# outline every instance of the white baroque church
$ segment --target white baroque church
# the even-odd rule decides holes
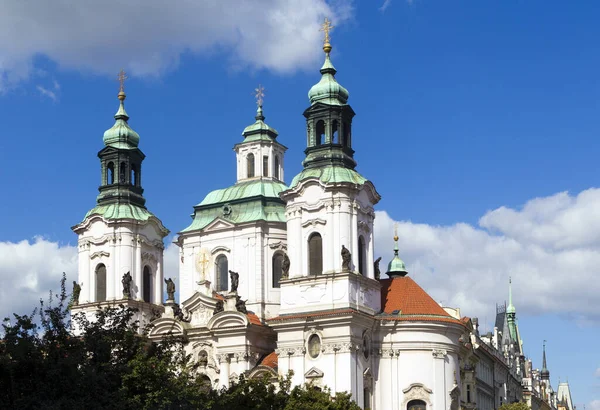
[[[348,102],[348,91],[335,80],[336,71],[330,59],[331,46],[326,32],[321,80],[309,90],[310,105],[304,112],[307,124],[305,168],[287,185],[284,181],[284,156],[287,148],[279,142],[277,131],[266,124],[260,98],[255,122],[243,130],[243,140],[235,146],[238,179],[232,186],[209,193],[194,209],[192,223],[178,232],[179,260],[179,284],[167,283],[167,298],[164,302],[163,239],[170,233],[146,207],[142,186],[142,161],[146,158],[138,146],[141,137],[130,127],[124,106],[125,94],[121,88],[115,125],[104,133],[104,147],[98,154],[101,164],[101,184],[96,205],[73,230],[78,235],[80,296],[71,310],[92,315],[99,306],[122,304],[138,308],[141,322],[155,321],[150,337],[157,341],[169,333],[187,336],[189,353],[200,366],[202,377],[215,388],[228,385],[243,373],[249,378],[268,374],[274,377],[293,371],[293,383],[330,388],[333,393],[347,390],[361,407],[380,410],[459,409],[461,394],[461,359],[469,339],[470,322],[441,307],[409,275],[398,253],[397,236],[384,279],[380,277],[379,259],[374,261],[374,207],[381,198],[373,183],[357,172],[352,146],[353,140],[352,123],[355,114]],[[181,303],[174,302],[175,287]]]

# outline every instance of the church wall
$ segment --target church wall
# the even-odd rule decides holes
[[[123,298],[121,278],[126,272],[130,272],[133,278],[131,298],[138,300],[142,300],[142,269],[147,264],[151,269],[153,281],[152,285],[153,291],[152,302],[161,304],[162,300],[162,266],[163,250],[162,239],[152,221],[143,226],[131,223],[107,224],[104,220],[96,218],[84,232],[79,235],[79,282],[82,288],[80,303],[96,302],[96,269],[100,263],[106,266],[106,300],[117,300]]]
[[[228,269],[239,273],[239,280],[238,293],[242,299],[247,300],[246,305],[248,309],[254,311],[259,317],[265,314],[270,317],[278,314],[279,290],[272,288],[272,259],[274,252],[284,250],[286,235],[285,230],[277,227],[267,225],[263,223],[258,223],[245,226],[204,232],[199,234],[183,236],[182,241],[183,262],[180,260],[180,280],[179,285],[180,301],[188,300],[198,288],[197,282],[202,280],[197,257],[201,249],[206,249],[211,256],[206,269],[206,279],[210,280],[213,290],[217,289],[217,274],[215,262],[219,255],[225,255],[228,260]],[[228,276],[228,292],[231,284]]]

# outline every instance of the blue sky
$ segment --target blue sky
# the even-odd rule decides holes
[[[542,339],[548,340],[548,359],[555,389],[559,377],[569,379],[576,404],[600,410],[600,361],[594,341],[600,337],[597,276],[600,259],[600,199],[598,167],[600,124],[600,26],[600,5],[595,2],[390,0],[385,1],[309,0],[301,7],[284,0],[265,0],[261,8],[184,5],[166,12],[153,0],[143,8],[110,0],[100,6],[84,0],[74,8],[60,0],[50,9],[41,1],[0,5],[0,160],[3,165],[0,175],[0,276],[6,281],[0,311],[28,307],[57,282],[62,269],[73,277],[76,237],[70,230],[93,207],[100,176],[97,155],[118,106],[116,74],[123,67],[128,73],[126,107],[145,155],[143,182],[148,206],[174,234],[188,225],[192,208],[210,191],[235,182],[234,144],[241,141],[241,132],[254,118],[253,90],[260,82],[266,89],[264,109],[267,123],[279,131],[279,141],[289,148],[285,160],[286,182],[300,171],[305,141],[304,109],[308,106],[307,91],[318,80],[322,58],[317,24],[328,14],[334,21],[332,61],[338,70],[337,79],[350,91],[350,103],[356,112],[353,132],[358,170],[374,182],[381,196],[376,252],[388,258],[392,221],[400,221],[401,252],[416,280],[437,299],[491,324],[496,304],[506,299],[508,276],[513,277],[515,299],[526,351],[540,367]]]

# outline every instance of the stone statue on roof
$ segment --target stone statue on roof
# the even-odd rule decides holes
[[[81,290],[81,286],[75,281],[73,281],[73,288],[71,302],[71,306],[77,306],[79,303],[79,299]]]
[[[374,278],[377,280],[381,279],[380,278],[381,273],[380,271],[379,264],[382,258],[381,256],[374,261]]]
[[[229,270],[231,282],[231,292],[237,292],[238,287],[239,283],[239,275],[238,273],[231,270]]]
[[[281,279],[287,279],[289,278],[290,260],[286,252],[283,254],[282,269],[282,274]]]
[[[174,296],[176,288],[175,289],[175,284],[170,277],[169,279],[165,279],[164,281],[167,286],[167,300],[174,300]]]
[[[351,258],[351,254],[349,250],[343,245],[342,244],[342,249],[341,253],[342,259],[342,271],[350,271]]]
[[[132,277],[129,271],[128,272],[124,274],[122,278],[123,292],[123,298],[128,300],[131,296],[131,291]]]

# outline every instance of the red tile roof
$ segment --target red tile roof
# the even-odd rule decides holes
[[[213,297],[220,300],[224,301],[225,299],[226,298],[222,295],[218,293],[213,291]]]
[[[421,288],[411,277],[406,276],[380,280],[381,286],[381,302],[383,313],[394,316],[379,316],[383,320],[416,321],[435,321],[461,323],[461,321],[454,318],[450,315]],[[396,315],[392,313],[396,311]]]
[[[263,358],[259,365],[262,365],[267,366],[273,369],[277,369],[278,363],[278,356],[274,351]]]
[[[263,325],[257,315],[251,312],[249,312],[248,314],[247,312],[247,317],[250,323],[250,324],[262,326]]]

